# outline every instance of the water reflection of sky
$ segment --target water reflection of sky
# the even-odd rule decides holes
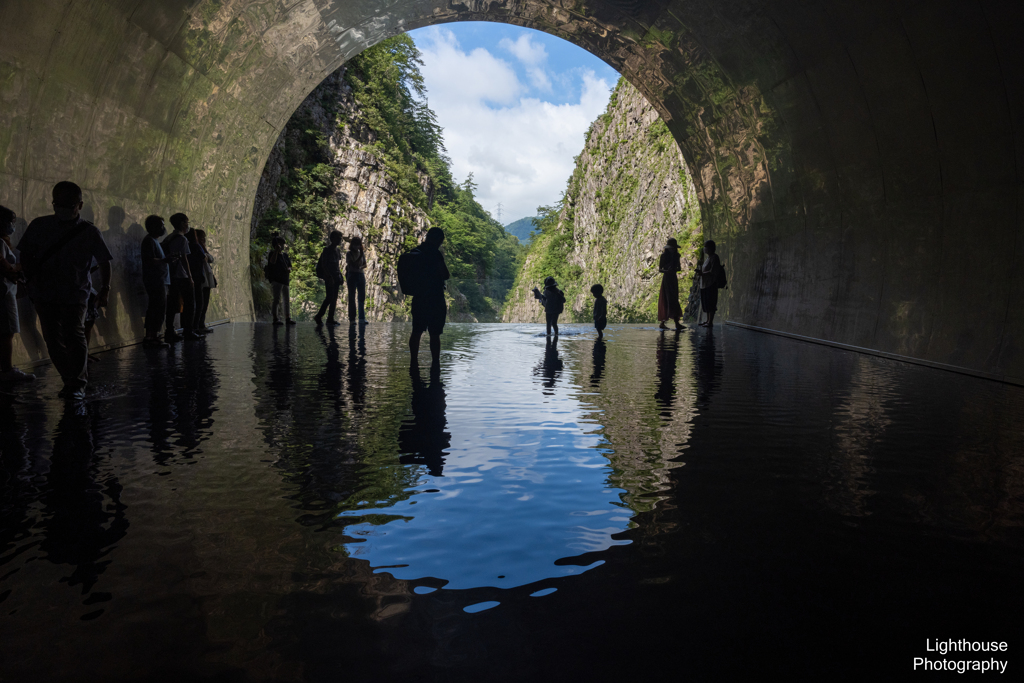
[[[339,517],[367,517],[345,528],[347,552],[400,579],[438,578],[447,581],[446,589],[464,589],[488,586],[511,588],[545,579],[581,573],[602,563],[598,560],[587,565],[555,564],[559,560],[628,543],[611,537],[627,528],[633,512],[621,503],[622,490],[608,486],[607,442],[594,432],[593,407],[582,406],[576,398],[579,388],[570,386],[568,373],[559,372],[552,388],[549,376],[541,377],[532,370],[551,355],[542,338],[506,331],[472,336],[469,351],[446,355],[443,388],[444,412],[451,445],[445,449],[443,476],[431,476],[425,467],[410,497],[384,509],[367,500],[361,508],[342,512]]]

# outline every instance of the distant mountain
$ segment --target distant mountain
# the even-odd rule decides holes
[[[529,244],[530,240],[530,234],[534,227],[534,217],[526,217],[518,220],[505,226],[506,233],[511,234],[517,237],[521,244]]]

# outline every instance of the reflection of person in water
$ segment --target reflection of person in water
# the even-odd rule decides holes
[[[413,418],[402,423],[398,436],[401,455],[399,459],[402,464],[413,464],[425,466],[431,476],[442,476],[445,452],[451,446],[451,433],[446,431],[446,397],[438,369],[431,369],[429,382],[423,382],[418,367],[412,366],[410,370],[412,385],[412,406]]]
[[[349,392],[354,410],[361,410],[365,403],[366,379],[366,364],[365,327],[361,326],[349,326],[349,355],[348,360]]]
[[[541,365],[536,368],[534,374],[543,378],[542,386],[547,390],[542,393],[549,396],[555,392],[549,391],[554,388],[564,366],[558,352],[558,337],[546,337],[545,354]]]
[[[113,544],[125,536],[128,524],[125,514],[126,507],[120,500],[122,487],[113,472],[102,470],[96,460],[97,420],[92,416],[80,414],[80,407],[69,402],[57,427],[53,442],[50,468],[41,497],[44,508],[39,525],[44,529],[40,548],[51,563],[73,565],[75,569],[67,581],[71,586],[81,585],[83,594],[88,593],[111,560],[100,561],[113,550]]]
[[[698,338],[695,334],[692,338],[695,348],[695,355],[694,372],[696,379],[698,404],[707,404],[719,385],[718,377],[722,368],[722,363],[716,352],[715,339],[713,333],[713,327],[709,327],[707,336]]]
[[[603,374],[605,364],[606,350],[605,340],[599,336],[595,341],[593,349],[593,369],[590,380],[592,387],[597,387]]]
[[[679,337],[678,332],[669,338],[663,335],[657,339],[658,387],[655,395],[660,411],[660,415],[664,418],[671,418],[676,391],[675,382],[678,354]]]

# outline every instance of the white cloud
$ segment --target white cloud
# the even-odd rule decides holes
[[[496,217],[496,204],[503,203],[503,223],[534,214],[538,206],[554,204],[560,196],[574,167],[573,157],[582,150],[585,133],[591,122],[604,111],[613,84],[596,77],[593,71],[576,69],[553,75],[560,82],[569,77],[581,96],[574,102],[557,104],[527,95],[531,89],[520,81],[513,66],[480,47],[468,53],[462,50],[452,32],[434,26],[415,35],[424,63],[423,72],[428,92],[429,105],[438,115],[456,179],[461,182],[471,171],[478,186],[477,200]],[[529,67],[545,64],[547,56],[542,45],[531,43],[527,35],[513,41],[505,39],[500,45],[522,62],[532,82]]]
[[[531,35],[523,33],[514,41],[504,37],[498,45],[515,56],[524,66],[533,86],[546,92],[551,92],[551,82],[548,76],[545,66],[548,56],[545,48],[542,44],[531,41]]]

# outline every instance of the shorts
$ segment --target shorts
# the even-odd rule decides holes
[[[427,330],[433,336],[441,335],[446,321],[447,309],[446,304],[443,298],[437,299],[425,299],[414,296],[411,307],[413,327],[413,335]]]
[[[701,306],[706,313],[713,313],[717,311],[718,295],[719,292],[717,286],[710,286],[700,290]]]
[[[595,320],[594,323],[595,329],[599,331],[603,331],[607,325],[607,318],[603,317]]]
[[[3,293],[3,297],[2,308],[0,308],[0,334],[7,335],[12,335],[20,332],[20,328],[16,295],[16,291],[12,289]]]

